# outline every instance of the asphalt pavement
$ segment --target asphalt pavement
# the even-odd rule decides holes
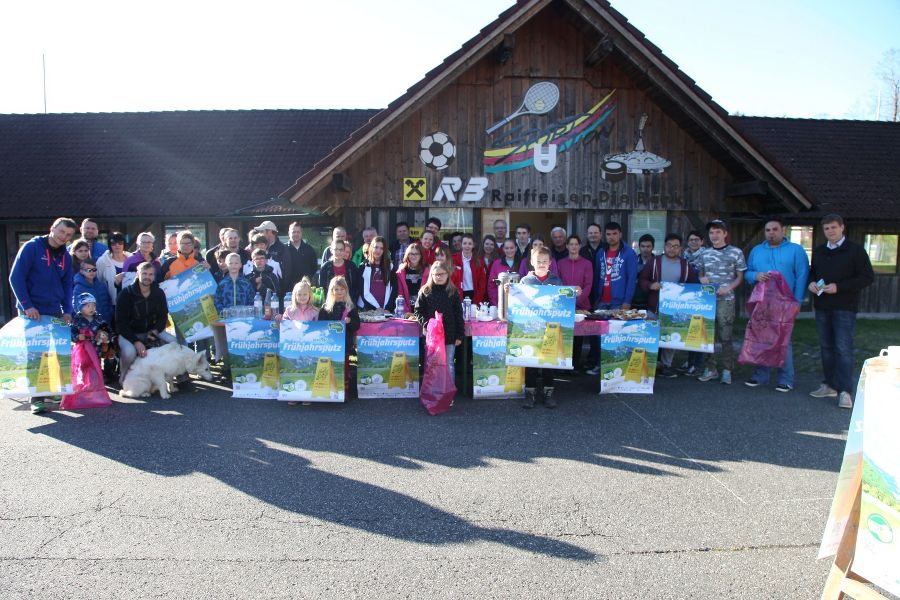
[[[25,405],[2,398],[0,407],[0,597],[69,598],[514,598],[818,598],[831,562],[815,560],[840,466],[850,412],[805,394],[818,383],[807,376],[792,393],[679,379],[658,381],[655,395],[597,395],[595,378],[580,377],[558,385],[559,408],[523,410],[516,401],[458,399],[449,413],[431,418],[416,400],[355,400],[343,405],[290,406],[274,401],[232,399],[226,387],[202,383],[167,400],[119,400],[110,408],[32,416]]]

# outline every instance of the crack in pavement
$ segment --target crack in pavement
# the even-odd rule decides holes
[[[264,564],[326,563],[343,564],[373,562],[371,557],[361,558],[312,557],[258,558],[247,558],[141,557],[122,557],[118,556],[108,557],[57,557],[43,556],[9,557],[0,556],[0,562],[47,561],[61,562],[72,561],[105,563],[114,562],[128,563],[157,562],[169,563],[173,561],[191,564]],[[819,543],[807,543],[803,544],[781,544],[738,546],[624,551],[606,553],[596,559],[615,557],[718,553],[754,552],[773,550],[782,550],[811,549],[819,547]],[[430,562],[445,562],[453,559],[449,556],[418,556],[415,560]],[[489,555],[471,559],[485,561],[493,560],[504,561],[508,560],[508,556],[497,556]]]
[[[713,472],[709,470],[705,464],[693,458],[685,451],[673,440],[648,420],[629,404],[624,400],[619,401],[632,412],[652,430],[659,435],[686,458],[690,462],[697,465],[700,469],[706,473],[717,483],[728,492],[743,505],[747,505],[748,503],[716,476]]]
[[[607,556],[628,556],[651,555],[684,554],[726,552],[761,551],[770,550],[797,549],[818,548],[820,543],[793,544],[777,544],[750,546],[716,547],[693,548],[681,549],[651,550],[616,552],[607,553]]]

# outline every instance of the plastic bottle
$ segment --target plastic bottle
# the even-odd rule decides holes
[[[396,300],[394,316],[398,319],[403,319],[405,316],[405,300],[403,296],[398,296]]]
[[[263,318],[263,300],[261,295],[258,291],[254,298],[253,307],[254,305],[254,316],[257,318]]]
[[[465,321],[472,320],[472,300],[468,297],[464,299],[463,313],[463,317]]]
[[[263,308],[264,312],[263,319],[270,320],[274,316],[271,311],[271,298],[273,294],[271,289],[267,291],[263,300]]]
[[[271,294],[270,304],[271,312],[273,317],[276,315],[280,314],[279,305],[279,300],[276,293]]]

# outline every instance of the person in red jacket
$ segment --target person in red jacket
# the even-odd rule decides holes
[[[475,240],[471,234],[465,233],[462,237],[461,243],[462,247],[461,252],[452,256],[453,270],[451,281],[459,291],[462,298],[470,298],[475,305],[487,301],[487,276],[481,260],[475,256]]]
[[[648,310],[657,313],[661,286],[661,282],[694,283],[699,283],[698,273],[682,255],[682,238],[677,234],[672,233],[665,237],[664,253],[653,258],[646,263],[638,278],[638,285],[644,290],[648,292],[647,298]],[[659,349],[659,366],[657,370],[657,376],[669,378],[677,377],[677,373],[671,368],[675,350],[671,349]]]

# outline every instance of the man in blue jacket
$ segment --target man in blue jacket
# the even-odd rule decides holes
[[[41,315],[60,317],[69,325],[72,319],[73,268],[66,246],[77,229],[77,225],[73,220],[66,218],[59,218],[52,224],[49,235],[35,237],[27,242],[20,248],[10,272],[9,278],[10,284],[17,301],[16,305],[20,316],[24,316],[30,319],[39,319]],[[45,408],[42,398],[31,398],[31,409],[33,414],[40,414]]]
[[[809,262],[805,251],[801,246],[785,238],[785,224],[779,219],[774,218],[767,221],[764,227],[765,241],[753,248],[750,253],[745,274],[745,280],[752,285],[765,282],[770,279],[770,272],[775,271],[783,276],[796,301],[801,304],[805,295],[809,269]],[[794,375],[792,347],[789,341],[783,367],[778,369],[778,382],[774,390],[787,393],[793,389]],[[751,378],[744,383],[748,386],[755,387],[767,384],[769,380],[769,367],[758,366]]]
[[[638,276],[637,256],[633,249],[622,243],[622,228],[617,222],[609,221],[604,228],[606,248],[596,253],[594,268],[594,282],[592,290],[596,290],[597,300],[596,309],[630,309]],[[598,351],[598,364],[586,372],[590,375],[600,374],[599,355]]]

